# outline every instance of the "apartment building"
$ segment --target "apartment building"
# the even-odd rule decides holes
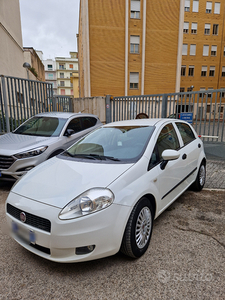
[[[80,97],[89,96],[102,96],[109,94],[116,96],[123,96],[160,93],[166,93],[179,91],[180,87],[183,35],[184,11],[184,0],[80,0],[79,34],[78,40],[79,64],[80,90]]]
[[[78,53],[76,52],[70,52],[70,56],[69,58],[65,57],[57,57],[55,58],[56,68],[56,72],[57,90],[57,94],[59,95],[74,96],[73,83],[70,79],[73,73],[73,72],[77,71],[78,73]]]
[[[193,89],[196,91],[225,88],[225,22],[225,2],[221,0],[214,0],[210,1],[202,0],[185,0],[184,14],[183,35],[182,58],[180,91],[189,91]]]
[[[57,79],[56,68],[56,64],[55,60],[51,59],[47,59],[42,61],[44,65],[45,69],[45,81],[52,84],[53,91],[53,95],[57,95]]]

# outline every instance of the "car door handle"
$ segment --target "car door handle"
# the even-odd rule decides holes
[[[185,154],[183,154],[182,158],[184,161],[187,157],[187,155]]]

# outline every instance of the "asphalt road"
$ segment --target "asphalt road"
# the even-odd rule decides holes
[[[0,300],[23,299],[106,299],[203,299],[225,299],[225,190],[213,190],[205,189],[199,193],[187,191],[155,221],[149,249],[144,256],[136,260],[129,259],[121,254],[95,261],[71,264],[59,264],[45,260],[25,250],[5,233],[5,220],[4,205],[11,186],[2,185],[0,189],[0,215],[1,219],[0,244]]]

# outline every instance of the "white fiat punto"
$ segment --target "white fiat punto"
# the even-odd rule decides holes
[[[64,152],[39,165],[22,177],[13,187],[6,202],[6,216],[12,237],[21,245],[33,253],[50,260],[58,262],[73,262],[93,260],[115,254],[120,250],[130,257],[137,258],[143,255],[148,247],[152,233],[153,221],[190,186],[196,190],[201,190],[204,186],[206,175],[206,159],[202,142],[190,124],[181,120],[161,119],[140,119],[111,123],[100,127],[77,142]]]

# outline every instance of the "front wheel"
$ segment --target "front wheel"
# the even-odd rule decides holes
[[[153,220],[153,210],[150,202],[147,198],[143,197],[134,207],[129,218],[124,234],[120,251],[131,257],[136,258],[141,257],[146,251],[149,245],[150,240],[152,232]]]
[[[193,190],[197,191],[201,191],[203,188],[205,183],[206,177],[206,165],[204,161],[203,161],[200,166],[195,182],[191,186]]]

